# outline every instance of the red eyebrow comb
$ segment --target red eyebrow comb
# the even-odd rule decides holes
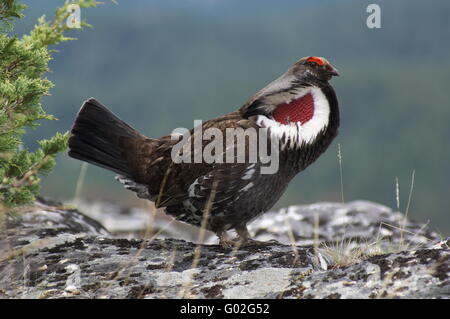
[[[310,57],[305,61],[310,62],[314,62],[321,66],[325,64],[324,60],[321,58],[312,56]]]

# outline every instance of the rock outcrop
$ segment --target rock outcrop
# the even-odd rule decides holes
[[[261,247],[242,248],[227,252],[215,244],[202,245],[178,239],[144,238],[126,239],[111,235],[100,223],[76,210],[42,203],[20,214],[9,214],[0,236],[0,298],[175,298],[179,297],[200,298],[444,298],[450,297],[450,243],[424,225],[404,220],[403,216],[383,206],[363,201],[344,204],[328,203],[290,207],[277,212],[269,212],[252,224],[250,230],[258,240],[275,239],[279,242]]]

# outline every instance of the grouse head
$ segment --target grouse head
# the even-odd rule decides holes
[[[339,72],[323,57],[316,57],[313,56],[309,57],[305,57],[301,59],[292,67],[292,71],[295,77],[301,82],[307,84],[315,85],[320,85],[320,83],[325,83],[330,80],[334,76],[339,76]]]
[[[277,79],[269,84],[253,96],[239,111],[244,118],[253,119],[259,127],[269,128],[271,134],[282,141],[281,148],[298,148],[314,142],[318,136],[324,132],[329,125],[339,126],[338,103],[334,90],[328,82],[334,75],[338,77],[339,73],[325,58],[311,56],[300,59],[290,69]]]

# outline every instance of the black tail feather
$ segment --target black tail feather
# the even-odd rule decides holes
[[[125,142],[128,139],[139,138],[143,138],[143,136],[127,124],[121,120],[99,102],[93,98],[84,102],[77,116],[71,131],[72,135],[69,140],[69,156],[98,166],[112,171],[124,176],[132,177],[133,173],[127,162]]]

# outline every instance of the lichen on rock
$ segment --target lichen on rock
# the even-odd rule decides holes
[[[250,228],[258,240],[275,239],[279,242],[262,247],[250,247],[226,252],[216,244],[201,245],[201,255],[193,266],[197,244],[180,239],[144,238],[126,239],[111,235],[100,223],[73,209],[41,203],[20,215],[7,217],[6,229],[0,236],[0,297],[7,298],[204,298],[448,298],[450,294],[450,256],[449,243],[428,228],[408,220],[402,229],[403,216],[383,206],[368,202],[359,201],[346,204],[324,203],[305,206],[295,206],[276,212],[269,212],[252,224]],[[377,244],[378,250],[368,250],[347,264],[338,264],[330,248],[341,243],[348,249],[347,253],[362,245]]]

